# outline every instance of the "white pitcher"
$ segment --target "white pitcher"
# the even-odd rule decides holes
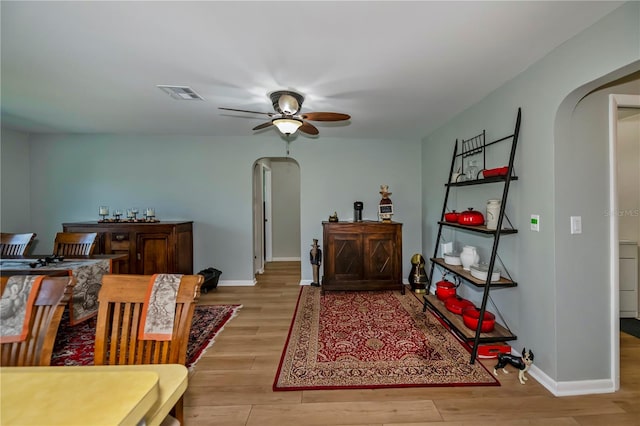
[[[460,260],[462,264],[464,270],[470,270],[470,266],[479,262],[479,256],[475,247],[473,246],[464,246],[460,255]]]
[[[501,200],[497,199],[491,199],[487,201],[486,210],[486,228],[490,230],[497,230],[498,219],[500,211],[501,205]]]

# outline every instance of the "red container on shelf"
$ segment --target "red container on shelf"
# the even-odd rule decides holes
[[[506,344],[494,343],[496,344],[482,344],[478,345],[477,357],[485,359],[497,358],[499,354],[511,354],[511,346]]]
[[[462,313],[464,325],[473,330],[477,330],[478,324],[480,317],[480,311],[477,307],[473,306],[464,308]],[[495,324],[495,315],[485,310],[481,327],[481,332],[488,333],[494,330]]]
[[[460,213],[459,213],[454,210],[451,212],[445,213],[444,218],[445,216],[445,221],[448,222],[457,223],[459,218]]]
[[[481,212],[477,211],[470,207],[469,209],[459,214],[458,223],[465,225],[483,225],[485,221],[484,216]]]
[[[483,175],[486,179],[487,177],[502,176],[506,176],[508,172],[508,168],[509,167],[506,166],[497,168],[490,169],[486,169],[482,171]]]
[[[456,285],[453,283],[444,279],[436,283],[436,295],[439,300],[443,301],[447,299],[456,295]]]
[[[456,314],[461,315],[464,309],[468,307],[476,307],[470,300],[464,299],[459,296],[448,297],[444,302],[446,308],[451,312]]]

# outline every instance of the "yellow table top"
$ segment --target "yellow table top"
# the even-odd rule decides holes
[[[96,366],[76,367],[0,367],[0,424],[13,425],[134,425],[144,418],[147,425],[159,425],[187,388],[188,372],[184,365],[168,364],[164,365]]]

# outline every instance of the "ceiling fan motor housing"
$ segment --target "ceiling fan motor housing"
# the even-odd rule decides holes
[[[276,91],[272,93],[271,92],[270,97],[274,108],[278,113],[289,116],[296,114],[299,111],[304,100],[303,96],[295,92],[289,91]]]

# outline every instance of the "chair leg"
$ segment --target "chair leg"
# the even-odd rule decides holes
[[[183,397],[181,397],[172,409],[170,414],[178,420],[181,426],[184,426],[184,422],[183,401]]]

